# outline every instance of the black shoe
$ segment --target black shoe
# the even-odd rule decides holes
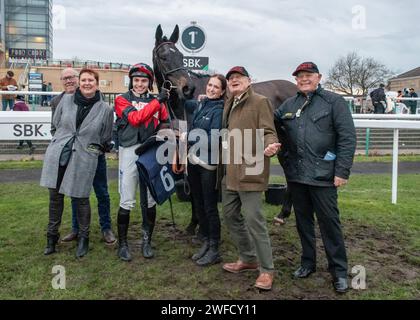
[[[192,260],[195,261],[199,260],[200,259],[206,254],[209,249],[210,248],[209,243],[206,239],[203,243],[203,244],[197,253],[192,256]]]
[[[293,276],[295,279],[306,278],[311,274],[315,272],[316,270],[313,268],[309,268],[302,266],[300,266],[293,274]]]
[[[77,259],[78,258],[81,258],[85,256],[88,252],[89,248],[89,238],[84,237],[80,237],[78,243],[76,254]]]
[[[210,247],[210,248],[203,257],[196,261],[196,263],[198,266],[202,266],[202,267],[220,263],[222,260],[218,249],[213,247]]]
[[[34,146],[30,147],[29,154],[30,155],[32,155],[34,152],[36,148],[37,147]]]
[[[56,253],[56,245],[58,241],[59,237],[59,235],[55,236],[53,236],[47,237],[47,246],[44,251],[44,255],[50,255],[54,253]]]
[[[346,293],[348,290],[348,285],[347,278],[343,277],[333,278],[333,286],[336,292],[339,293]]]

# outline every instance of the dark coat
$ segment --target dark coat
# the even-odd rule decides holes
[[[284,168],[287,181],[317,186],[333,186],[335,176],[345,179],[349,178],[356,147],[356,131],[350,110],[345,100],[339,95],[325,90],[320,87],[317,91],[307,97],[300,93],[284,102],[275,112],[275,122],[284,127],[289,148],[284,156]],[[301,108],[308,99],[308,103],[303,109]]]
[[[194,110],[191,122],[190,130],[199,129],[206,131],[208,142],[208,156],[199,155],[200,159],[209,164],[217,165],[219,163],[217,162],[208,161],[212,159],[211,149],[212,151],[212,143],[215,150],[218,150],[220,135],[220,130],[222,126],[222,122],[224,103],[224,99],[216,100],[209,100],[207,98],[200,102],[193,100],[188,100],[185,107],[190,111]],[[189,135],[188,143],[191,146],[197,142],[196,137]]]

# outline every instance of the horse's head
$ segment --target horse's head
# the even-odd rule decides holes
[[[179,29],[178,24],[174,29],[173,33],[169,39],[165,36],[163,36],[163,32],[161,26],[159,25],[156,31],[156,39],[155,46],[153,50],[153,62],[156,79],[159,87],[163,86],[168,89],[175,89],[179,100],[191,99],[193,96],[195,88],[187,70],[183,65],[183,54],[179,51],[175,45],[179,38]]]

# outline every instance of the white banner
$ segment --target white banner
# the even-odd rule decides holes
[[[22,112],[7,111],[3,112],[0,112],[0,140],[51,140],[51,112]]]

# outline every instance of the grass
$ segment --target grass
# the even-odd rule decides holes
[[[34,169],[38,169],[42,168],[42,161],[37,160],[33,160],[33,157],[27,157],[20,161],[0,161],[0,170],[13,170]],[[392,156],[369,156],[369,157],[358,155],[360,156],[356,156],[354,161],[363,163],[366,162],[381,162],[392,163]],[[403,155],[399,156],[399,162],[420,162],[420,155]],[[115,160],[112,156],[107,159],[107,166],[114,169],[118,168],[118,160]],[[272,165],[278,165],[278,161],[276,157],[272,157]]]
[[[356,155],[354,159],[355,164],[356,163],[377,162],[379,162],[392,163],[393,159],[392,155],[376,156],[370,155],[372,156]],[[399,158],[399,162],[420,162],[420,155],[417,155],[411,154],[409,155],[400,155]],[[277,165],[278,161],[276,157],[273,157],[271,161],[272,166],[273,165]],[[1,167],[1,162],[0,164],[0,169]]]
[[[340,208],[346,244],[348,250],[350,273],[353,266],[362,265],[367,269],[367,289],[362,291],[351,290],[345,297],[335,295],[331,288],[325,257],[318,233],[318,272],[309,278],[301,281],[292,280],[289,275],[299,264],[300,246],[293,215],[285,226],[280,227],[271,225],[272,218],[279,212],[279,207],[263,204],[267,218],[277,273],[274,289],[266,294],[253,289],[256,274],[231,275],[222,271],[220,265],[202,269],[194,265],[189,257],[199,248],[191,243],[191,239],[182,232],[190,220],[191,204],[178,202],[174,196],[174,209],[177,228],[171,227],[171,214],[167,203],[158,209],[158,223],[153,241],[157,256],[151,260],[146,260],[140,256],[139,245],[141,220],[139,208],[132,212],[129,239],[134,259],[131,263],[124,263],[118,260],[115,247],[107,247],[101,242],[96,207],[96,199],[92,197],[91,251],[83,260],[75,260],[75,244],[59,245],[57,254],[47,257],[42,255],[46,241],[45,236],[48,213],[48,191],[33,183],[0,184],[0,299],[214,299],[233,299],[237,300],[258,299],[420,299],[420,201],[418,194],[420,187],[420,175],[402,175],[399,180],[399,205],[391,205],[390,177],[386,175],[360,175],[352,177],[349,185],[340,191]],[[237,252],[232,244],[222,220],[223,242],[221,247],[224,261],[232,261],[237,258]],[[54,290],[51,285],[53,277],[52,268],[57,265],[64,266],[66,271],[66,290]],[[110,187],[114,231],[118,202],[117,183],[111,180]],[[70,219],[69,200],[67,200],[61,230],[63,236],[70,230]],[[281,182],[282,178],[274,178],[271,182]]]
[[[29,157],[19,161],[14,160],[10,161],[0,161],[0,170],[16,170],[37,169],[41,169],[43,165],[43,161],[39,160],[33,160],[33,157]],[[108,168],[110,168],[114,169],[118,168],[118,161],[113,158],[108,158],[107,160],[107,164]]]

